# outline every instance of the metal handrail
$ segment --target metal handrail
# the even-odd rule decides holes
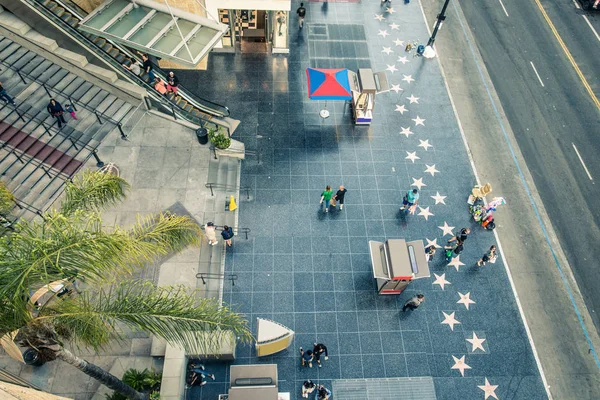
[[[248,235],[251,231],[251,229],[250,228],[240,227],[233,227],[227,226],[230,228],[239,235],[241,233],[245,235],[246,240],[248,239]],[[214,228],[217,229],[224,229],[224,226],[218,225],[214,225]],[[202,228],[203,230],[206,224],[202,224]]]
[[[214,196],[213,188],[214,189],[220,188],[228,190],[226,189],[241,190],[239,191],[245,190],[247,194],[247,199],[250,199],[250,189],[252,189],[248,186],[239,186],[223,184],[215,183],[206,183],[204,188],[210,188],[211,192],[211,196]]]
[[[230,116],[230,110],[225,106],[203,98],[195,94],[181,84],[179,86],[180,90],[183,90],[183,98],[189,101],[190,99],[194,101],[197,108],[207,113],[221,117],[226,117]],[[72,15],[80,20],[84,19],[83,14],[87,15],[88,13],[77,5],[78,10],[74,10],[73,3],[69,1],[68,6],[64,1],[58,0],[51,0],[58,4],[66,10]],[[130,51],[108,39],[103,37],[103,39],[119,50],[133,60],[140,61],[138,56]],[[131,75],[149,86],[154,90],[152,86],[147,84],[144,80],[129,71]],[[154,74],[158,76],[164,81],[166,78],[165,74]],[[47,7],[41,3],[41,0],[36,0],[45,8],[47,9]],[[94,43],[85,38],[96,47],[100,47]],[[104,50],[100,48],[103,53]],[[52,13],[49,9],[48,11]]]
[[[201,279],[203,284],[206,285],[206,279],[224,279],[231,280],[232,284],[232,286],[235,286],[235,282],[238,278],[238,274],[227,274],[207,273],[197,273],[196,276],[197,279]]]

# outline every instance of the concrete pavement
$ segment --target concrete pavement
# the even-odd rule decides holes
[[[518,66],[494,62],[520,52],[510,46],[524,46],[503,38],[501,27],[508,25],[496,22],[505,16],[501,8],[494,9],[494,17],[487,20],[482,16],[492,11],[492,5],[473,8],[471,18],[483,20],[474,23],[478,37],[490,39],[481,44],[485,48],[483,60],[459,4],[452,0],[443,32],[438,35],[436,44],[449,86],[476,166],[482,181],[494,182],[494,192],[501,193],[507,198],[509,206],[498,212],[500,224],[497,230],[505,250],[505,255],[540,359],[552,394],[556,399],[595,399],[600,395],[600,372],[570,298],[570,291],[592,342],[598,348],[599,341],[591,319],[576,285],[559,242],[534,183],[534,177],[539,176],[546,166],[535,166],[537,173],[532,177],[524,156],[519,148],[521,142],[514,136],[527,136],[527,128],[512,126],[512,120],[504,113],[502,97],[495,92],[513,90],[506,100],[511,108],[535,116],[536,107],[534,99],[522,100],[521,96],[531,95],[528,84],[538,84],[535,74],[529,83],[515,70]],[[423,1],[430,26],[441,6],[441,1]],[[499,84],[487,75],[490,64],[497,74],[506,74]],[[529,198],[533,199],[549,238],[548,243]],[[541,138],[535,150],[541,152],[549,139]],[[548,163],[557,162],[545,153],[538,157]],[[551,247],[564,273],[564,280],[557,266]],[[569,123],[580,124],[579,117],[569,118]],[[582,227],[572,220],[571,226]],[[487,23],[492,25],[488,30],[483,26]]]

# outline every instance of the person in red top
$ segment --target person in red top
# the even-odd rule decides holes
[[[154,88],[160,93],[164,95],[167,93],[167,87],[164,81],[163,81],[158,77],[156,77],[155,80],[154,84]]]

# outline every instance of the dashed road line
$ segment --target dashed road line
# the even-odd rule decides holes
[[[590,173],[579,152],[577,148],[573,142],[572,145],[583,167],[590,180],[593,181],[593,178]]]
[[[509,15],[502,1],[503,0],[498,0],[506,16],[509,17]]]
[[[600,37],[598,33],[595,29],[591,24],[587,16],[583,15],[583,17],[590,28],[594,34],[598,41],[600,41]]]
[[[530,63],[540,83],[542,87],[544,87],[544,83],[543,82],[535,67],[535,66],[531,60]]]

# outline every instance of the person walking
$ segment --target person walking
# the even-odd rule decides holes
[[[223,238],[227,246],[232,246],[232,239],[234,235],[233,230],[232,228],[226,225],[225,225],[222,230],[221,235]]]
[[[424,301],[425,297],[423,294],[416,294],[418,295],[414,296],[407,301],[404,306],[402,310],[404,312],[405,312],[407,308],[414,310],[418,308]]]
[[[202,376],[211,378],[214,382],[216,379],[215,375],[210,373],[205,370],[205,366],[202,364],[192,364],[193,367],[192,370],[194,373],[202,375]]]
[[[61,104],[54,99],[50,99],[50,101],[47,107],[48,112],[55,118],[57,119],[59,129],[62,128],[62,123],[66,123],[66,122],[63,115],[65,110],[63,108]]]
[[[315,343],[314,344],[313,351],[314,357],[318,364],[319,368],[322,367],[321,360],[320,362],[321,355],[325,354],[324,355],[325,360],[328,360],[328,352],[327,348],[324,344],[320,343],[319,344]]]
[[[316,386],[315,383],[310,380],[306,380],[303,384],[302,389],[302,397],[304,398],[308,398],[310,393],[311,393],[315,390]]]
[[[414,212],[418,203],[419,199],[419,194],[418,189],[413,189],[412,191],[408,191],[406,195],[403,199],[403,204],[400,208],[400,211],[410,212]]]
[[[319,385],[317,395],[317,400],[326,400],[330,399],[331,395],[331,391],[328,389],[323,385]]]
[[[299,18],[299,29],[302,29],[303,27],[304,19],[306,14],[306,10],[304,7],[303,3],[300,3],[300,7],[297,9],[297,13]]]
[[[497,249],[495,245],[492,245],[487,253],[484,254],[477,262],[477,266],[481,266],[486,264],[488,262],[495,263],[497,259],[497,255],[496,253]]]
[[[147,54],[142,54],[142,58],[143,62],[142,67],[144,73],[148,74],[148,83],[153,84],[156,78],[154,73],[153,70],[152,64]]]
[[[0,98],[1,98],[7,103],[9,103],[13,105],[14,106],[16,106],[16,104],[11,96],[8,95],[1,82],[0,85]]]
[[[309,350],[304,351],[302,347],[300,347],[301,363],[302,366],[306,366],[307,363],[310,369],[311,367],[312,369],[312,362],[314,358],[313,355],[313,351]]]
[[[464,243],[467,239],[470,233],[471,232],[469,228],[462,228],[459,234],[456,235],[447,242],[450,243],[456,241],[461,242],[459,243]]]
[[[426,261],[429,262],[431,258],[435,255],[436,251],[436,247],[432,245],[425,248],[425,253]]]
[[[171,71],[167,77],[167,90],[170,92],[174,92],[172,93],[177,94],[178,89],[179,81],[178,77],[173,74],[175,73]]]
[[[342,210],[344,205],[344,201],[345,195],[347,191],[343,185],[342,185],[333,197],[338,203],[339,201],[340,209],[339,207],[340,212]]]
[[[446,246],[444,246],[445,252],[445,257],[447,262],[451,262],[450,261],[453,256],[453,254],[460,255],[464,249],[463,243],[457,240],[454,244]]]
[[[331,199],[333,194],[333,192],[330,186],[328,184],[325,189],[326,190],[322,192],[321,197],[320,203],[322,204],[325,212],[328,212],[330,204]]]
[[[218,242],[216,238],[216,230],[214,225],[213,222],[208,222],[205,226],[205,235],[210,245],[216,245]]]
[[[70,113],[71,117],[75,120],[77,120],[78,119],[76,115],[75,111],[70,103],[65,105],[65,110]]]

